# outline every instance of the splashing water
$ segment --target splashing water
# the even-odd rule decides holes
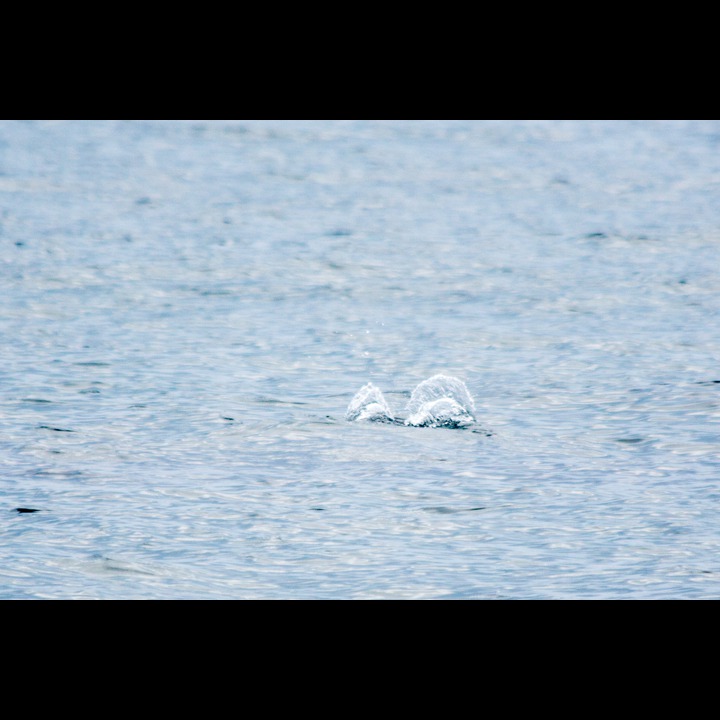
[[[346,420],[352,421],[394,422],[394,417],[381,391],[370,382],[369,382],[358,391],[351,401],[347,409],[346,416]]]
[[[474,423],[474,418],[461,404],[451,398],[444,397],[424,403],[417,412],[408,417],[405,421],[405,425],[412,426],[457,428],[466,427]]]
[[[474,424],[475,405],[472,397],[463,381],[455,377],[438,374],[420,383],[413,392],[406,408],[407,416],[403,424],[407,426],[462,428]],[[369,382],[356,393],[347,409],[346,419],[352,421],[394,422],[399,424],[404,421],[396,420],[379,389]]]

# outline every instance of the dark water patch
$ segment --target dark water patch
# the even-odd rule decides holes
[[[616,442],[628,444],[636,444],[644,442],[648,439],[640,437],[628,437],[626,438],[615,438]]]
[[[43,404],[49,404],[53,402],[53,401],[41,398],[22,398],[22,402],[34,403]]]
[[[251,132],[250,128],[244,125],[224,125],[221,131],[227,134],[244,135]]]
[[[720,384],[720,380],[711,380],[709,381],[698,381],[694,384],[707,385],[711,385]]]
[[[323,418],[319,418],[312,420],[307,421],[307,425],[331,425],[338,424],[338,420],[328,415]]]
[[[45,429],[50,430],[56,432],[65,432],[70,433],[75,432],[74,430],[52,426],[46,425],[40,425],[39,424],[38,429]]]
[[[216,289],[212,289],[196,290],[199,295],[203,297],[220,296],[228,296],[237,294],[234,290],[231,290],[224,288],[220,288]]]
[[[502,594],[496,591],[488,590],[484,591],[481,589],[472,589],[453,593],[441,595],[433,598],[439,600],[456,600],[461,601],[482,600],[487,601],[491,600],[502,601],[515,600],[518,596]]]
[[[116,572],[141,575],[146,576],[154,576],[155,573],[140,567],[138,565],[116,560],[106,556],[96,554],[92,556],[92,561],[98,565],[98,569],[109,572]]]
[[[110,367],[111,363],[100,361],[83,361],[79,362],[72,363],[77,366],[92,367]]]
[[[41,469],[34,472],[34,475],[39,476],[43,476],[64,478],[75,477],[83,475],[83,471],[79,470],[51,470]]]
[[[254,399],[254,401],[260,404],[278,405],[287,406],[303,406],[308,404],[307,402],[299,401],[295,401],[283,400],[262,396],[261,396]]]
[[[461,422],[450,421],[446,421],[440,425],[424,425],[419,427],[424,428],[436,428],[440,430],[458,430],[462,431],[471,429],[467,425]],[[395,421],[394,424],[401,424],[405,426],[404,422]]]
[[[453,508],[445,506],[431,506],[422,508],[423,511],[441,514],[452,514],[464,512],[469,512],[480,511],[487,508],[484,506],[480,506],[468,508]]]

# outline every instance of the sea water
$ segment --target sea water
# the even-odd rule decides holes
[[[693,599],[720,597],[720,122],[714,121],[0,121],[0,599]],[[474,402],[473,423],[462,427],[415,427],[402,422],[416,386],[438,373],[463,382]],[[353,396],[369,382],[379,389],[399,423],[351,422],[345,416]]]

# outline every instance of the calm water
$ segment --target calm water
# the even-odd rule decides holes
[[[0,123],[0,599],[147,599],[718,598],[720,592],[720,121],[93,121]],[[344,413],[355,392],[368,381],[379,387],[392,408],[402,409],[416,384],[438,372],[463,379],[475,400],[477,426],[455,429],[346,422]]]

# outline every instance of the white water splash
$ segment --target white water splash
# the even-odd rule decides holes
[[[358,391],[351,401],[347,409],[346,416],[346,420],[352,421],[394,422],[394,417],[381,391],[370,382],[369,382]]]
[[[413,392],[406,408],[407,417],[404,421],[405,426],[412,426],[460,428],[469,426],[475,423],[474,413],[475,409],[474,401],[463,381],[455,377],[438,374],[420,383]],[[393,422],[400,424],[403,420],[396,420],[380,390],[370,382],[360,389],[352,399],[346,413],[346,420],[353,421]]]
[[[406,408],[408,415],[404,425],[439,427],[467,427],[475,422],[474,414],[475,408],[473,399],[463,381],[455,377],[437,374],[419,384],[413,392]]]
[[[450,398],[442,398],[423,403],[418,411],[407,418],[404,424],[410,426],[441,427],[459,428],[471,425],[475,422],[473,416],[469,414],[465,408],[456,401]]]
[[[413,391],[406,408],[408,413],[417,413],[422,405],[430,401],[442,398],[449,398],[455,401],[465,408],[468,413],[474,414],[475,410],[474,402],[464,382],[456,377],[440,374],[436,374],[419,384]]]

